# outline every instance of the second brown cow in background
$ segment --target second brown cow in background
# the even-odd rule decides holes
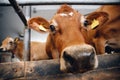
[[[12,39],[14,38],[8,37],[7,37],[2,41],[2,45],[0,46],[0,50],[3,51],[9,51],[14,55],[21,61],[25,60],[24,59],[24,53],[25,55],[24,51],[24,47],[23,40],[21,40],[18,38]],[[40,60],[49,59],[49,58],[46,53],[45,48],[45,44],[47,43],[40,42],[36,42],[32,41],[30,44],[30,56],[31,54],[30,59],[31,61],[35,61]]]
[[[86,41],[88,43],[94,46],[96,49],[97,54],[104,54],[105,52],[105,46],[109,46],[114,49],[117,49],[117,51],[120,51],[120,14],[119,9],[120,11],[120,5],[105,5],[101,7],[94,12],[93,12],[89,14],[88,15],[86,18],[86,22],[85,26],[82,31],[82,35],[83,34]]]

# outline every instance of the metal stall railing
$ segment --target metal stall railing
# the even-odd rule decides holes
[[[9,1],[18,15],[22,21],[25,27],[24,41],[24,52],[22,53],[25,53],[24,58],[25,61],[30,61],[30,48],[29,50],[30,46],[29,48],[30,44],[30,29],[28,29],[27,25],[27,21],[22,11],[16,1],[17,0],[9,0]]]
[[[19,4],[20,5],[26,5],[24,6],[29,5],[58,5],[66,3],[66,4],[75,5],[81,5],[79,4],[86,5],[103,5],[107,4],[105,5],[114,4],[120,4],[120,0],[16,0]],[[12,4],[8,4],[10,3],[6,0],[1,0],[0,2],[0,6],[8,6]]]
[[[23,52],[24,56],[24,77],[26,77],[26,68],[27,70],[26,65],[27,65],[25,61],[30,61],[30,29],[26,26],[28,26],[27,23],[27,21],[22,11],[16,1],[17,0],[9,0],[9,1],[16,12],[22,21],[25,27],[24,34],[24,48]]]

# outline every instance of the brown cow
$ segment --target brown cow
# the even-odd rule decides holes
[[[46,44],[46,51],[50,58],[56,58],[60,57],[60,70],[64,72],[83,72],[92,69],[96,68],[98,65],[98,63],[96,53],[94,49],[91,45],[86,44],[85,40],[81,32],[80,31],[82,27],[84,19],[84,17],[77,11],[71,8],[70,6],[66,5],[62,5],[60,9],[58,9],[57,13],[54,15],[50,22],[40,17],[31,18],[28,22],[29,27],[39,32],[43,31],[47,32],[45,31],[49,32],[49,33]],[[58,50],[58,54],[57,52]]]
[[[9,51],[13,53],[11,54],[13,54],[22,61],[23,59],[24,61],[23,52],[24,49],[23,40],[21,40],[18,38],[12,39],[14,38],[8,37],[4,39],[0,48],[1,51]],[[46,54],[45,47],[45,43],[37,42],[31,42],[30,47],[31,45],[30,49],[31,47],[30,51],[31,55],[30,60],[34,61],[38,60],[49,59],[48,55]]]
[[[119,48],[120,49],[120,14],[119,9],[120,11],[120,5],[105,5],[101,7],[94,12],[89,14],[86,18],[86,24],[85,22],[86,27],[85,29],[84,27],[82,31],[84,36],[87,39],[84,39],[88,41],[87,42],[94,46],[96,49],[97,54],[104,54],[105,52],[105,46],[107,45],[113,48],[117,48],[117,50],[118,52],[119,50],[120,52]]]

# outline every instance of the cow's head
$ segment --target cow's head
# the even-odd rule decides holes
[[[84,22],[84,27],[88,28],[87,29],[87,31],[94,30],[101,30],[99,29],[104,27],[103,26],[108,19],[109,16],[108,13],[104,12],[95,12],[91,13],[86,16],[86,20]]]
[[[110,33],[106,33],[105,30],[108,31],[109,29],[109,27],[105,25],[108,25],[107,22],[109,20],[109,16],[108,13],[104,12],[94,12],[92,13],[91,13],[86,16],[86,20],[84,22],[84,27],[82,29],[82,34],[83,34],[86,41],[87,42],[90,44],[92,44],[96,49],[97,54],[104,54],[105,52],[105,44],[107,40],[106,41],[105,37],[110,37],[107,35],[105,35]]]
[[[14,39],[10,37],[6,37],[2,42],[2,45],[0,47],[0,51],[10,51],[14,49],[15,49],[16,45],[15,43],[16,43],[17,40],[18,42],[19,38],[16,38]]]
[[[45,46],[48,46],[47,50],[49,50],[50,47],[51,49],[51,44],[54,49],[56,48],[60,54],[60,69],[65,72],[83,72],[92,69],[96,68],[98,65],[96,53],[93,47],[85,43],[85,41],[83,36],[81,32],[81,29],[83,25],[84,19],[84,17],[79,13],[70,7],[71,6],[66,5],[62,5],[61,7],[53,17],[50,22],[49,22],[44,19],[39,17],[33,18],[31,18],[28,22],[29,27],[39,32],[44,31],[48,31],[49,33],[47,41],[47,45]],[[50,51],[46,51],[48,52]]]

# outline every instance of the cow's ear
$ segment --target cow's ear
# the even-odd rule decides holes
[[[14,42],[16,42],[20,41],[20,38],[18,37],[17,36],[14,40]]]
[[[93,29],[100,28],[108,19],[108,14],[105,12],[94,12],[92,13],[87,15],[86,19],[87,25],[84,26],[88,27],[86,28],[90,30]]]
[[[39,17],[35,17],[33,18],[32,18],[28,20],[28,26],[32,29],[39,32],[47,32],[49,30],[49,26],[50,26],[48,21],[43,18]]]

